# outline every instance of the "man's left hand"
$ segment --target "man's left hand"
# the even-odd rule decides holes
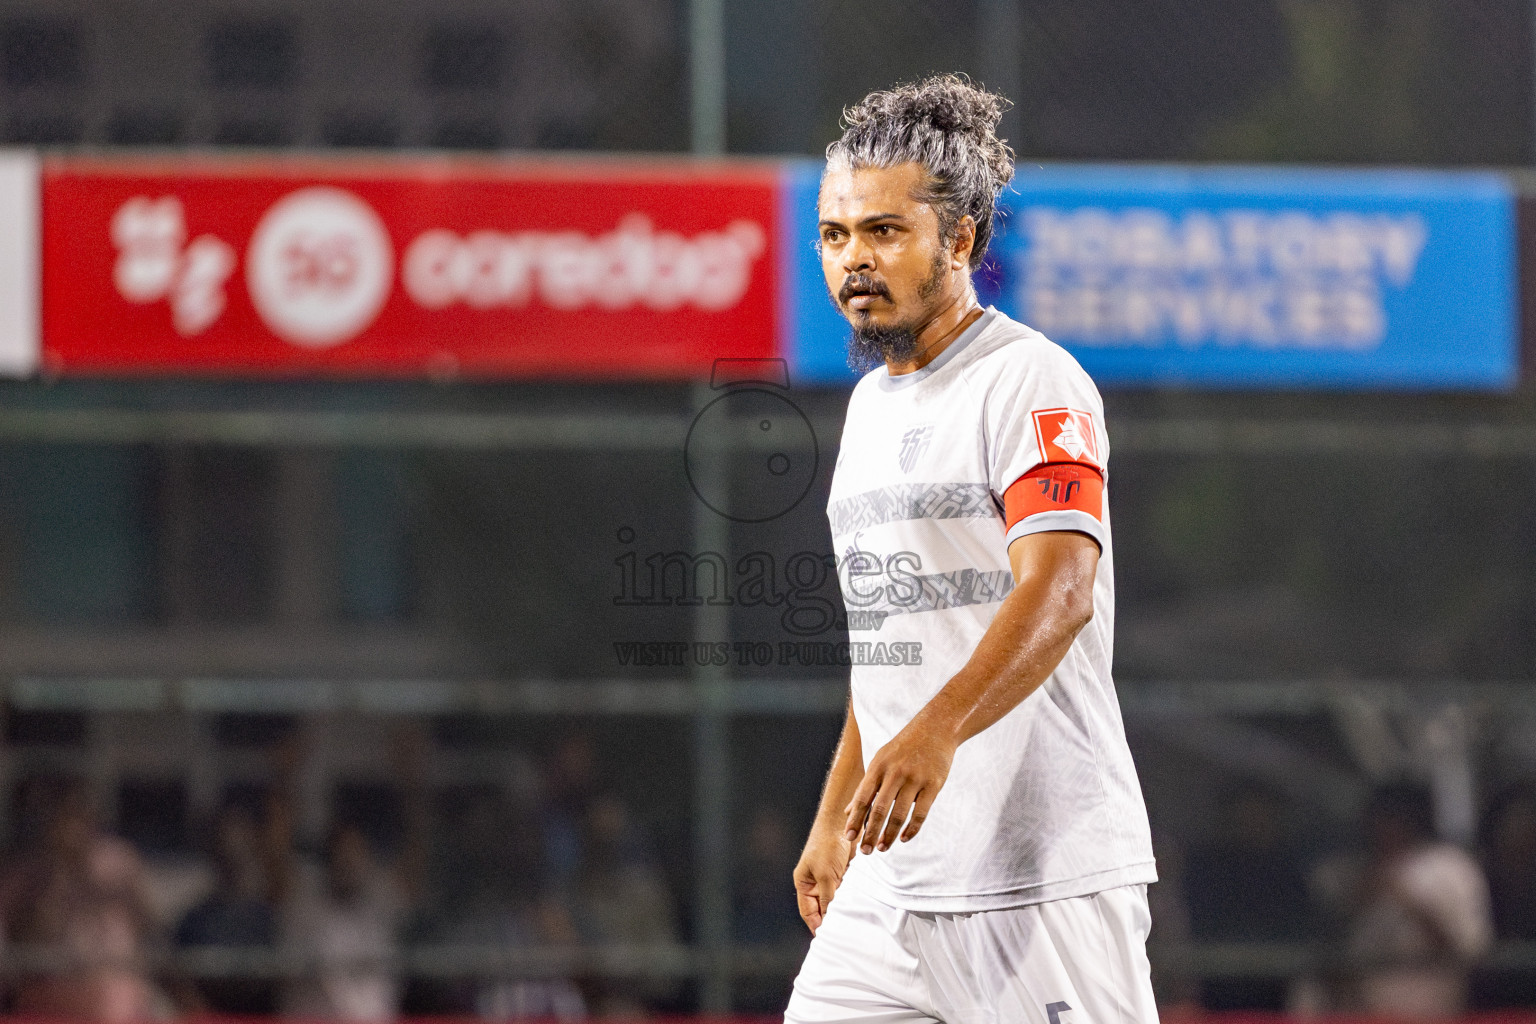
[[[863,854],[888,850],[898,837],[904,842],[916,837],[949,773],[958,743],[951,738],[953,730],[942,728],[921,713],[872,757],[863,779],[848,809],[845,837],[849,842],[858,842]]]

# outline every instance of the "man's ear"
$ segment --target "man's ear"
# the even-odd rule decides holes
[[[971,253],[974,247],[976,236],[976,220],[967,214],[957,222],[954,233],[954,239],[951,246],[951,255],[957,269],[968,267]]]

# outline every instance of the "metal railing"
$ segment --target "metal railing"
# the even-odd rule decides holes
[[[227,409],[223,410],[91,408],[10,408],[0,409],[0,442],[63,444],[203,444],[266,448],[340,448],[551,451],[682,451],[695,411],[684,408],[673,414],[620,411],[581,413],[468,413],[350,410]],[[1351,417],[1265,415],[1157,416],[1111,414],[1108,428],[1117,453],[1184,455],[1299,455],[1521,457],[1536,455],[1536,420],[1457,419],[1377,422]],[[841,431],[842,416],[812,410],[807,415],[816,438],[836,438]],[[748,447],[767,443],[745,424],[736,438],[726,439]]]
[[[732,978],[790,978],[799,970],[809,938],[803,943],[729,944],[718,961],[703,954],[697,947],[675,943],[598,946],[503,946],[452,944],[407,945],[389,956],[341,957],[273,947],[213,946],[154,950],[132,958],[86,957],[43,945],[8,945],[0,959],[0,977],[66,974],[92,969],[117,968],[196,979],[290,979],[336,970],[380,972],[407,978],[523,980],[563,978],[599,978],[623,980],[703,980],[720,971]],[[1306,975],[1336,975],[1381,966],[1381,962],[1351,958],[1332,942],[1227,942],[1154,944],[1159,969],[1201,979],[1244,978],[1284,979]],[[1536,941],[1502,941],[1469,966],[1483,974],[1536,974]]]

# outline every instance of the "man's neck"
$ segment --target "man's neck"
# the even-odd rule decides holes
[[[977,298],[973,287],[967,285],[961,293],[955,297],[918,332],[916,350],[912,358],[904,360],[887,359],[886,364],[890,377],[917,371],[937,358],[983,315],[984,311]]]

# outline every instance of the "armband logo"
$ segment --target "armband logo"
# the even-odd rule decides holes
[[[1104,483],[1101,471],[1082,463],[1056,463],[1041,464],[1014,482],[1004,494],[1005,522],[1009,528],[1026,518],[1045,512],[1076,511],[1084,512],[1103,522]]]
[[[1103,467],[1092,414],[1068,408],[1036,410],[1032,414],[1042,463],[1082,463],[1098,468]]]

